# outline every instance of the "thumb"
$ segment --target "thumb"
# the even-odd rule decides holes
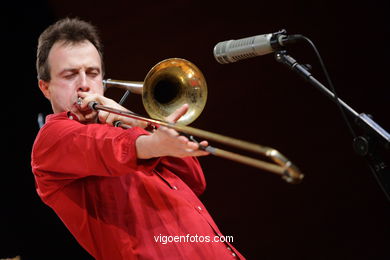
[[[187,112],[189,107],[188,104],[184,104],[170,115],[167,118],[166,116],[166,121],[171,123],[175,123]]]

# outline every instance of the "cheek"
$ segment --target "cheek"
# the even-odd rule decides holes
[[[68,89],[64,88],[62,89],[60,89],[54,92],[52,96],[52,102],[55,103],[55,104],[58,109],[65,110],[70,109],[70,108],[73,104],[75,101],[75,96],[74,92]]]
[[[97,83],[93,85],[91,90],[93,90],[90,92],[96,93],[102,95],[104,94],[103,87],[102,88],[102,83],[100,82],[98,83]]]

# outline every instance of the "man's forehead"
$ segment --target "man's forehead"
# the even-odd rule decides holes
[[[59,41],[54,44],[51,49],[49,55],[48,60],[50,65],[54,65],[54,63],[61,65],[66,65],[65,63],[69,62],[71,63],[75,63],[75,65],[80,62],[84,62],[91,63],[91,66],[101,66],[101,61],[100,56],[97,50],[94,45],[90,42],[86,40],[81,42],[72,43],[64,41]]]
[[[78,41],[63,40],[59,40],[57,41],[52,45],[63,46],[65,47],[70,46],[78,46],[82,45],[89,44],[93,45],[90,41],[85,39],[86,40]]]
[[[89,47],[92,49],[96,50],[97,53],[97,50],[93,44],[89,41],[87,40],[76,42],[61,40],[54,43],[50,51],[51,52],[59,49],[63,50],[64,49],[76,49],[79,47]]]

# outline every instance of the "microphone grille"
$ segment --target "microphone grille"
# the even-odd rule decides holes
[[[214,48],[214,56],[218,63],[219,62],[221,64],[225,64],[230,63],[230,62],[227,55],[226,54],[227,42],[225,41],[223,42],[219,42]]]
[[[255,37],[246,37],[248,38],[244,38],[239,40],[233,40],[230,44],[230,48],[239,48],[243,46],[249,46],[254,44],[254,41]]]
[[[229,59],[236,61],[253,57],[257,56],[257,54],[254,48],[253,49],[255,38],[256,37],[249,37],[241,39],[238,40],[234,40],[230,43],[229,48],[236,53],[234,55],[233,52]]]
[[[239,60],[250,58],[258,55],[254,47],[255,41],[255,37],[249,37],[238,40],[232,40],[221,42],[216,45],[214,49],[214,55],[217,61],[222,64],[231,63],[235,62]]]

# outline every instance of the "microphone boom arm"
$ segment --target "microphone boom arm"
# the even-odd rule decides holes
[[[300,64],[293,58],[287,54],[286,50],[277,51],[275,56],[277,61],[288,66],[289,67],[314,86],[333,101],[337,103],[354,118],[355,123],[363,130],[365,134],[355,137],[354,135],[353,144],[356,153],[365,158],[379,186],[384,193],[389,202],[390,200],[390,168],[379,153],[378,145],[381,145],[386,151],[390,149],[390,134],[378,124],[368,115],[364,113],[359,114],[311,75],[311,74],[306,67]]]

